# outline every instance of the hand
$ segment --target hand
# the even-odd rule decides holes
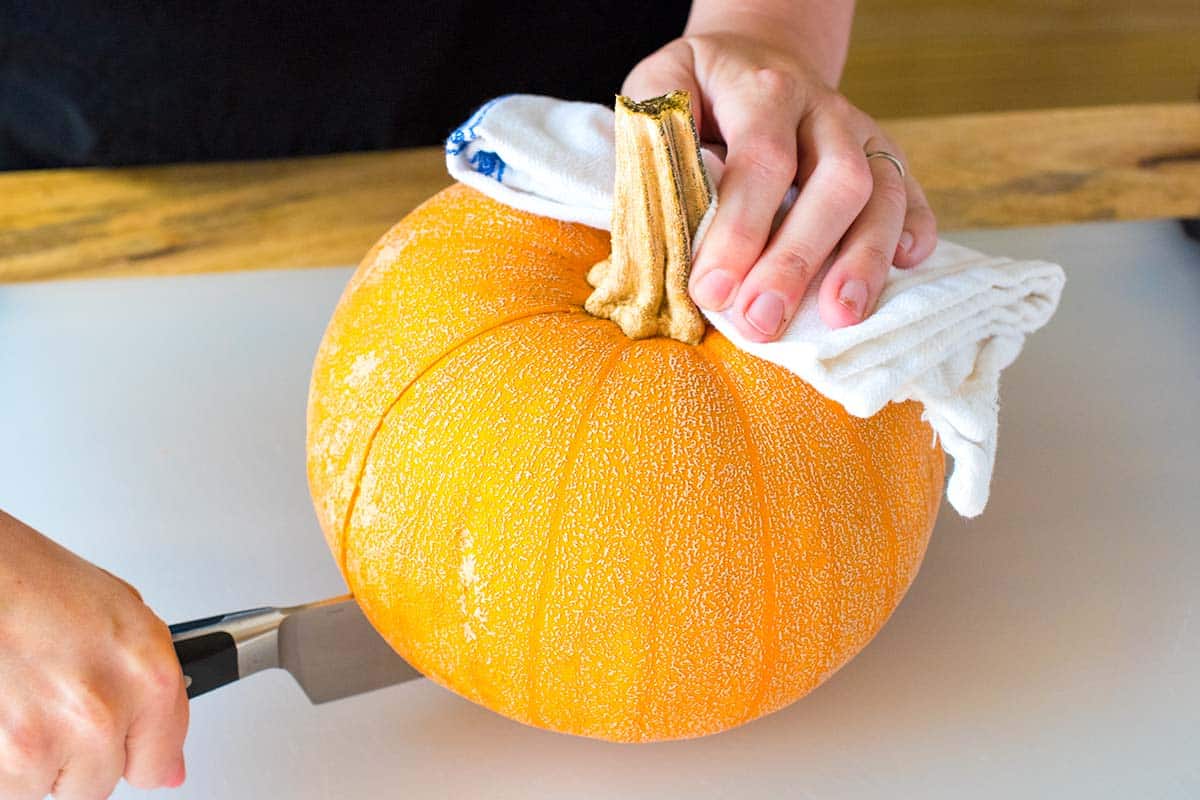
[[[913,268],[931,253],[936,243],[936,222],[919,184],[885,158],[866,159],[866,152],[882,150],[904,160],[903,152],[870,117],[856,108],[821,79],[818,69],[802,60],[804,49],[764,30],[760,36],[726,32],[683,36],[644,59],[628,75],[621,92],[639,100],[682,88],[691,92],[698,131],[703,142],[723,142],[727,147],[726,168],[719,184],[719,207],[694,262],[689,289],[697,304],[709,310],[733,309],[730,317],[741,333],[753,342],[777,339],[796,312],[807,289],[831,254],[835,256],[819,287],[818,308],[825,323],[834,328],[857,324],[873,311],[891,265]],[[789,186],[800,185],[799,197],[772,235],[772,222]]]
[[[50,792],[59,800],[108,797],[122,776],[139,788],[180,785],[185,775],[182,747],[188,723],[188,705],[181,672],[167,629],[129,585],[73,554],[0,511],[0,797],[4,800],[39,800]]]

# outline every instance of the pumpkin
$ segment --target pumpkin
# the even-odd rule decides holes
[[[345,290],[318,351],[308,400],[308,472],[316,509],[333,555],[367,617],[400,654],[435,682],[515,720],[552,730],[628,743],[692,737],[724,730],[784,707],[816,687],[863,647],[891,614],[918,570],[940,500],[944,462],[916,403],[893,404],[869,419],[855,418],[787,371],[742,352],[705,323],[685,292],[692,236],[710,197],[685,93],[640,103],[617,99],[617,193],[613,233],[515,211],[462,184],[445,189],[400,221],[368,253]]]

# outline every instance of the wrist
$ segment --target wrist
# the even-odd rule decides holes
[[[695,0],[683,36],[733,35],[759,42],[788,55],[811,68],[813,72],[832,88],[837,88],[845,62],[853,13],[853,2],[822,0],[809,1],[783,0]]]

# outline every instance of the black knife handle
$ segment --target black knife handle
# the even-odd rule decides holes
[[[191,630],[208,628],[223,618],[215,617],[171,626],[171,632],[174,638],[174,648],[187,682],[187,695],[190,699],[237,680],[239,675],[237,646],[233,636],[225,631],[200,632],[194,637],[180,636]]]

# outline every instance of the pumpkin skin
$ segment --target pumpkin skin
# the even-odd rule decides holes
[[[742,352],[710,327],[697,347],[660,337],[632,341],[614,323],[586,314],[587,270],[610,252],[607,232],[522,213],[457,183],[429,200],[390,230],[365,257],[337,306],[316,358],[308,403],[308,474],[318,518],[346,580],[371,622],[400,654],[437,683],[512,719],[557,731],[628,743],[692,737],[721,731],[782,708],[812,690],[861,649],[884,624],[918,571],[941,498],[944,459],[916,403],[892,404],[870,419],[854,418],[791,373]]]

